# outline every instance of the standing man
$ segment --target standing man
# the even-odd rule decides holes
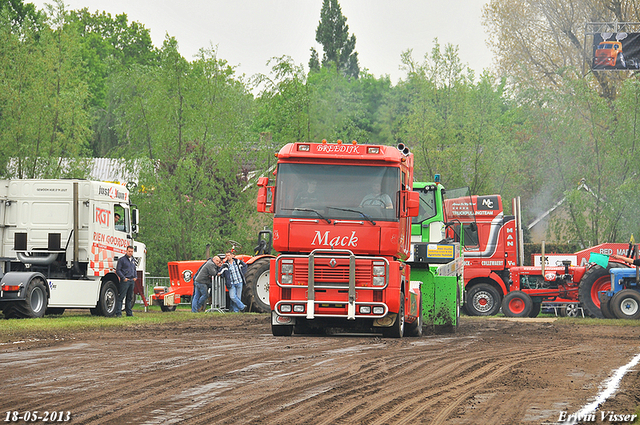
[[[232,251],[228,251],[225,255],[225,266],[223,272],[223,274],[227,282],[227,287],[229,290],[229,295],[231,303],[231,312],[238,312],[246,310],[246,305],[242,303],[241,299],[244,280],[244,276],[247,266],[244,262],[236,258],[235,255]]]
[[[136,264],[133,258],[134,247],[130,245],[126,250],[126,254],[119,259],[116,266],[116,273],[120,280],[115,314],[117,318],[122,316],[122,303],[126,295],[125,308],[126,316],[134,316],[131,309],[136,276]]]
[[[197,273],[194,280],[194,294],[192,300],[192,312],[195,313],[199,312],[203,308],[208,296],[208,289],[212,284],[212,278],[218,275],[219,269],[222,265],[222,260],[215,254],[211,259],[207,260]]]

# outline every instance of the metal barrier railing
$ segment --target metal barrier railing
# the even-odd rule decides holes
[[[228,310],[226,301],[225,280],[222,276],[217,276],[212,279],[211,300],[211,308],[206,312],[223,312]]]
[[[211,308],[206,311],[211,312],[213,311],[220,312],[228,311],[226,291],[225,290],[225,280],[221,275],[213,279],[211,291]],[[170,287],[170,277],[157,277],[147,276],[145,279],[145,297],[150,303],[154,288],[155,286],[163,286]],[[136,302],[142,303],[141,299]]]

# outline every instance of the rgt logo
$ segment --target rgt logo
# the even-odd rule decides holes
[[[338,246],[345,247],[349,246],[352,247],[357,247],[358,239],[355,231],[352,231],[351,235],[345,236],[337,236],[331,237],[330,231],[326,231],[322,235],[320,231],[315,231],[315,235],[311,244],[313,246],[317,245],[324,246],[329,246],[334,247]]]
[[[109,210],[98,208],[96,208],[96,219],[95,217],[96,222],[102,225],[110,226],[109,225],[109,220],[111,212]]]

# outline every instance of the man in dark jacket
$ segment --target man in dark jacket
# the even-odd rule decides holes
[[[120,280],[116,305],[115,315],[118,317],[122,317],[122,302],[126,295],[125,308],[126,316],[133,316],[132,309],[131,310],[135,283],[137,275],[136,270],[136,264],[133,258],[134,248],[133,246],[128,246],[125,255],[119,258],[116,267],[116,273]]]
[[[208,288],[211,286],[213,277],[217,276],[220,266],[222,266],[222,260],[216,255],[211,258],[212,259],[207,260],[197,273],[194,279],[194,293],[192,299],[192,312],[195,313],[202,310],[206,301],[208,294]]]

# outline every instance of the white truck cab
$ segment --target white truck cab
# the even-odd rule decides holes
[[[49,180],[39,179],[21,180],[0,180],[0,305],[5,317],[42,317],[46,312],[59,313],[67,308],[90,308],[92,313],[107,316],[115,315],[118,279],[115,273],[116,261],[125,254],[128,244],[138,248],[134,256],[144,268],[146,250],[143,244],[135,244],[133,237],[137,233],[138,219],[137,210],[131,205],[127,188],[120,184],[82,180],[65,179]]]

